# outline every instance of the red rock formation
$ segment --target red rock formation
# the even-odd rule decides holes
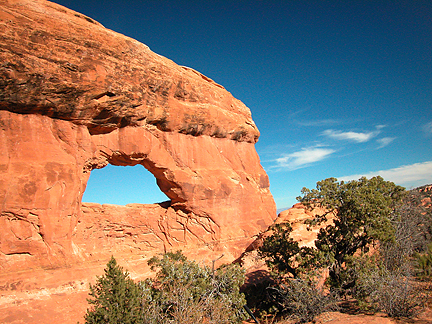
[[[222,87],[198,72],[181,66],[150,51],[148,47],[132,39],[106,29],[90,18],[58,5],[42,0],[0,1],[0,200],[0,267],[2,271],[0,282],[5,297],[18,296],[28,290],[43,286],[43,270],[40,276],[25,275],[27,269],[56,269],[51,289],[66,286],[65,291],[72,291],[100,271],[111,254],[129,262],[136,277],[143,276],[146,257],[165,250],[186,249],[189,255],[211,258],[225,252],[224,262],[233,261],[250,242],[254,235],[266,229],[277,213],[269,188],[268,178],[261,166],[254,145],[259,135],[248,108]],[[154,175],[160,188],[172,200],[166,204],[121,206],[86,204],[81,202],[91,170],[109,165],[142,165]],[[66,269],[76,269],[75,274],[59,279]],[[15,278],[17,269],[21,271],[20,279]],[[72,282],[68,287],[64,280]]]

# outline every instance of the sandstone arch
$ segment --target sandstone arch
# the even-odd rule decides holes
[[[2,266],[18,266],[24,254],[26,267],[34,261],[36,265],[50,266],[95,257],[102,258],[113,252],[113,248],[146,250],[150,253],[173,248],[216,245],[230,242],[232,251],[239,251],[258,230],[266,226],[266,221],[246,217],[261,211],[252,209],[262,203],[248,201],[257,190],[268,192],[268,178],[261,172],[253,173],[244,168],[252,160],[255,166],[258,157],[251,144],[206,136],[196,137],[182,134],[163,132],[155,128],[125,127],[104,135],[90,135],[85,127],[39,115],[22,115],[0,110],[3,125],[2,144],[8,154],[3,161],[6,171],[3,176],[9,183],[4,193],[2,227],[10,231],[2,234],[2,252],[8,256]],[[80,202],[91,170],[108,164],[129,165],[142,164],[155,176],[161,189],[171,200],[170,204],[155,205],[107,206]],[[141,238],[126,229],[116,228],[114,236],[100,220],[111,219],[114,224],[121,213],[120,222],[137,232],[144,227],[153,240]],[[123,240],[128,236],[136,243],[118,244],[119,239]],[[99,248],[101,243],[113,247],[104,251]],[[93,228],[89,234],[80,224]],[[12,259],[12,255],[21,255],[20,259]],[[135,221],[128,224],[128,216]],[[21,237],[16,232],[28,233]]]
[[[33,267],[57,267],[106,258],[112,252],[100,246],[116,249],[127,258],[134,257],[137,251],[145,253],[177,248],[189,249],[194,254],[226,252],[226,262],[238,256],[258,232],[266,229],[276,216],[276,208],[270,192],[268,178],[261,166],[254,145],[260,136],[248,108],[222,87],[193,69],[182,67],[150,51],[148,47],[134,40],[106,29],[92,19],[47,1],[19,0],[0,4],[0,28],[2,36],[0,98],[0,138],[2,151],[0,157],[0,199],[1,203],[0,266],[4,269],[27,269]],[[133,205],[120,208],[81,202],[90,171],[108,164],[142,164],[154,175],[160,188],[171,200],[170,204],[145,206]]]

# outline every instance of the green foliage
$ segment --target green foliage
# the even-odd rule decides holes
[[[265,259],[267,266],[275,273],[281,276],[288,274],[292,275],[292,277],[297,278],[306,272],[310,271],[312,267],[315,267],[318,261],[318,254],[313,249],[306,247],[299,247],[299,244],[290,237],[292,230],[290,223],[281,223],[273,225],[270,229],[273,231],[273,234],[265,238],[258,252],[260,257]]]
[[[206,268],[200,267],[196,262],[187,260],[187,259],[179,250],[175,253],[170,252],[163,255],[162,258],[154,257],[149,260],[148,263],[153,271],[157,271],[156,280],[158,289],[161,291],[170,290],[168,289],[177,286],[190,287],[190,293],[192,298],[197,298],[201,296],[211,284],[211,280]]]
[[[311,225],[320,224],[327,220],[327,215],[332,212],[335,216],[333,224],[321,229],[315,243],[317,250],[321,252],[329,268],[329,284],[335,289],[347,289],[355,284],[348,272],[350,269],[344,266],[349,258],[360,252],[367,253],[371,243],[377,241],[388,242],[394,240],[394,230],[390,218],[393,209],[403,196],[404,188],[400,187],[389,181],[385,181],[380,177],[374,177],[369,180],[363,177],[357,181],[339,182],[334,178],[329,178],[317,183],[317,189],[310,190],[306,188],[301,189],[303,196],[296,198],[301,202],[311,208],[319,206],[328,211],[324,214],[317,216]]]
[[[320,207],[327,211],[307,223],[310,227],[321,225],[332,214],[332,223],[320,229],[314,248],[301,247],[290,236],[292,229],[288,223],[272,226],[273,234],[265,239],[259,252],[260,256],[265,258],[268,266],[277,276],[275,283],[268,286],[266,291],[274,291],[271,295],[273,303],[283,314],[295,314],[300,322],[312,320],[316,315],[334,305],[334,294],[342,295],[351,294],[370,309],[382,309],[391,316],[411,316],[421,302],[417,295],[417,291],[409,283],[409,266],[404,265],[412,254],[415,244],[419,246],[424,243],[413,243],[412,247],[402,246],[413,233],[420,233],[420,225],[425,224],[419,218],[412,222],[408,212],[400,207],[405,194],[404,188],[383,180],[380,176],[369,179],[362,178],[357,181],[339,182],[334,178],[326,179],[317,183],[316,189],[302,188],[302,196],[296,198],[308,208]],[[328,270],[328,277],[326,283],[331,289],[329,294],[318,288],[318,274]],[[376,251],[380,253],[370,253],[371,246]],[[391,291],[396,292],[393,297]]]
[[[259,255],[262,259],[264,257],[269,268],[280,273],[291,273],[293,277],[297,277],[297,268],[295,264],[295,260],[300,251],[299,245],[290,236],[292,229],[291,225],[288,223],[274,224],[270,229],[274,232],[272,235],[265,238],[262,245],[259,250]]]
[[[267,264],[272,271],[273,275],[274,281],[267,281],[267,285],[265,293],[261,293],[262,300],[257,303],[265,307],[264,311],[296,319],[300,323],[312,321],[314,317],[318,315],[324,311],[332,309],[335,304],[335,297],[331,294],[326,294],[317,284],[319,277],[314,270],[321,264],[321,255],[318,250],[306,247],[299,247],[299,244],[290,237],[292,230],[290,223],[282,223],[271,226],[272,235],[264,239],[263,244],[259,250],[259,256],[265,258]]]
[[[273,227],[273,235],[265,239],[259,253],[265,258],[269,267],[281,275],[289,273],[296,279],[300,273],[310,274],[312,268],[329,268],[329,275],[328,284],[334,289],[340,289],[344,290],[352,287],[355,283],[355,278],[349,265],[353,256],[359,253],[367,253],[372,242],[394,242],[394,231],[390,217],[395,206],[401,199],[404,189],[391,182],[385,181],[380,177],[375,177],[370,179],[362,178],[357,181],[339,182],[334,178],[326,179],[317,183],[317,189],[302,188],[303,196],[296,198],[310,209],[317,206],[324,208],[326,212],[308,223],[311,227],[326,222],[329,214],[334,215],[333,223],[320,230],[315,243],[316,248],[299,247],[297,242],[289,237],[292,231],[290,224],[278,224]]]
[[[85,323],[102,324],[100,323],[121,324],[119,323],[130,324],[141,323],[141,306],[140,291],[137,286],[129,277],[128,273],[121,268],[113,257],[111,257],[104,272],[104,276],[98,277],[95,285],[90,285],[90,297],[88,301],[93,307],[86,312],[85,319]]]
[[[92,305],[85,316],[85,323],[134,324],[157,324],[176,323],[180,324],[197,323],[222,324],[239,323],[243,318],[242,307],[246,304],[244,295],[240,293],[240,287],[244,282],[245,277],[244,271],[235,265],[222,266],[213,272],[209,267],[202,267],[194,261],[190,261],[180,251],[165,254],[160,258],[154,257],[148,262],[152,269],[157,271],[155,279],[149,279],[135,284],[129,277],[128,273],[118,266],[114,257],[109,261],[102,277],[98,277],[96,285],[90,285],[90,297],[87,301]]]

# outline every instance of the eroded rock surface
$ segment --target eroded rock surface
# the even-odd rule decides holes
[[[260,134],[251,118],[249,109],[222,87],[200,73],[190,68],[179,66],[170,60],[152,52],[146,45],[105,28],[90,18],[53,3],[41,0],[19,0],[15,1],[2,1],[0,35],[2,51],[0,104],[2,109],[20,113],[36,113],[86,126],[91,134],[107,133],[120,127],[153,125],[162,130],[194,135],[207,135],[255,143]]]
[[[95,274],[99,274],[112,253],[120,260],[128,260],[129,269],[136,278],[145,274],[146,258],[158,252],[182,249],[190,256],[210,260],[225,253],[224,262],[232,261],[250,244],[254,235],[266,229],[276,216],[276,208],[270,192],[268,178],[261,166],[254,145],[260,136],[248,108],[222,87],[200,73],[177,64],[152,52],[148,47],[132,39],[105,28],[90,18],[51,2],[39,0],[0,1],[0,229],[1,306],[33,298],[32,289],[42,289],[47,269],[53,272],[49,289],[61,295],[73,292]],[[125,206],[83,204],[81,200],[91,171],[109,165],[142,165],[154,175],[161,190],[170,198],[169,202],[153,205],[134,204]],[[69,275],[64,279],[64,269],[69,269]]]

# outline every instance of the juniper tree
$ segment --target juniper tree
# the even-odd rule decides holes
[[[268,267],[271,269],[274,274],[284,275],[288,274],[294,278],[298,278],[299,275],[304,272],[310,270],[311,266],[317,266],[310,261],[315,260],[313,248],[305,247],[300,247],[298,242],[294,241],[290,236],[292,231],[291,223],[281,223],[271,226],[272,234],[264,239],[263,243],[258,252],[260,257],[264,258]]]
[[[105,323],[114,324],[136,324],[141,323],[141,311],[140,291],[137,284],[130,278],[128,272],[118,265],[114,257],[111,258],[104,270],[104,275],[97,278],[96,284],[90,286],[90,296],[87,300],[92,307],[88,309],[85,318],[85,323],[90,324],[101,324]]]
[[[321,229],[315,242],[316,248],[324,258],[329,270],[329,282],[332,287],[346,289],[353,285],[355,281],[351,275],[349,265],[354,255],[368,252],[372,242],[386,242],[394,240],[394,229],[391,223],[391,213],[404,194],[404,188],[397,185],[378,176],[370,179],[363,177],[358,180],[338,182],[336,178],[329,178],[317,183],[316,189],[302,188],[302,196],[296,198],[310,208],[318,206],[324,208],[326,212],[316,217],[310,225],[320,224],[326,220],[329,213],[335,214],[332,224]]]

